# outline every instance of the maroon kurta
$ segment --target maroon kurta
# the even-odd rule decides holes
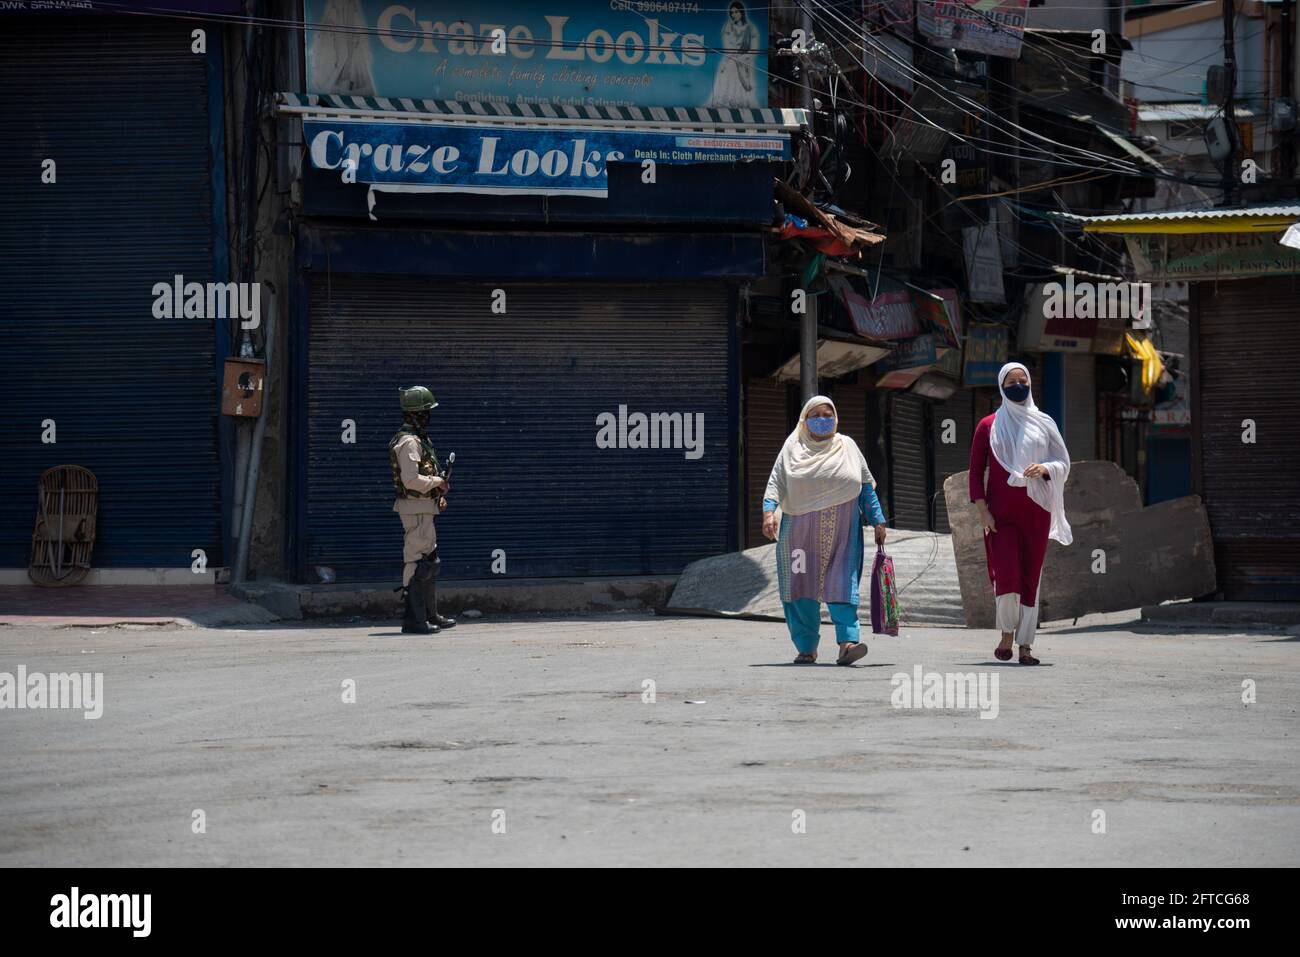
[[[997,595],[1016,593],[1020,595],[1020,605],[1034,606],[1051,525],[1051,514],[1029,497],[1026,488],[1007,484],[1008,473],[991,452],[990,438],[994,415],[988,415],[978,424],[972,440],[969,477],[970,501],[985,499],[997,529],[995,533],[984,535],[989,574]],[[985,466],[988,470],[987,488],[985,481]]]

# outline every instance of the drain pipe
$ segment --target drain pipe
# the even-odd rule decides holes
[[[254,429],[244,486],[243,507],[240,518],[236,560],[232,576],[232,584],[242,583],[246,580],[251,531],[257,496],[257,487],[266,423],[270,413],[270,384],[274,376],[273,365],[278,310],[275,286],[269,282],[262,282],[267,292],[266,325],[264,331],[266,373],[263,382],[264,393],[262,413],[258,418]]]

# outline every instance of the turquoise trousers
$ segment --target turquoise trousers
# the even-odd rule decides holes
[[[801,655],[816,651],[819,643],[820,611],[821,603],[811,598],[805,598],[783,603],[786,620],[792,639]],[[857,643],[859,639],[858,609],[854,604],[830,601],[827,605],[835,630],[837,643]]]

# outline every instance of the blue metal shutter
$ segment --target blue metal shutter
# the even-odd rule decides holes
[[[973,414],[974,399],[970,390],[958,389],[953,395],[933,408],[933,428],[935,447],[935,531],[946,534],[951,531],[948,516],[946,499],[943,493],[944,483],[950,475],[969,470],[971,443],[975,425]],[[952,421],[954,443],[944,443],[944,423],[947,419]]]
[[[891,398],[890,439],[891,497],[893,514],[889,516],[889,526],[897,529],[928,530],[930,526],[928,511],[928,475],[924,412],[925,400],[917,396],[904,393],[893,393]]]
[[[153,319],[153,285],[181,273],[187,282],[213,280],[213,238],[206,58],[190,52],[190,23],[139,18],[5,17],[0,22],[0,87],[3,91],[4,149],[0,151],[0,373],[9,393],[0,430],[0,566],[27,565],[41,471],[62,463],[91,468],[99,482],[98,532],[92,560],[95,566],[189,566],[194,548],[203,548],[213,566],[221,561],[220,488],[216,417],[217,401],[213,323],[203,319]],[[57,183],[41,184],[42,161],[57,161]],[[57,444],[41,443],[41,422],[56,421]]]
[[[746,508],[746,547],[751,549],[768,543],[762,534],[763,511],[762,503],[771,471],[789,433],[789,385],[765,377],[764,379],[750,379],[747,385],[745,417],[746,431],[746,473],[747,477]]]
[[[505,551],[507,577],[677,573],[690,561],[728,550],[732,443],[728,401],[729,301],[725,284],[508,284],[505,315],[491,313],[492,286],[414,279],[315,276],[311,283],[304,564],[330,566],[345,580],[393,580],[401,573],[401,525],[391,508],[394,499],[387,444],[401,424],[397,389],[416,384],[429,385],[438,400],[429,433],[442,458],[456,451],[451,508],[437,523],[445,578],[491,578],[494,549]],[[683,449],[597,449],[597,416],[622,405],[630,412],[704,413],[704,455],[689,461]],[[356,421],[356,444],[341,441],[344,419]]]

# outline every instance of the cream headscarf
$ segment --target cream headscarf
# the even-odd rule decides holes
[[[864,483],[876,486],[865,459],[854,440],[838,431],[838,414],[830,398],[819,395],[808,400],[801,412],[798,424],[785,442],[771,473],[764,498],[776,500],[784,514],[799,515],[838,505],[858,497]],[[806,425],[810,411],[820,405],[829,405],[835,414],[837,430],[831,437],[820,441],[813,438]]]
[[[1007,375],[1018,368],[1029,378],[1028,369],[1019,362],[1010,362],[1003,366],[998,375],[998,385],[1003,402],[995,414],[990,437],[992,454],[1008,474],[1008,485],[1025,487],[1031,499],[1051,514],[1050,537],[1064,545],[1072,544],[1072,531],[1065,514],[1063,493],[1070,468],[1070,456],[1055,421],[1036,407],[1031,393],[1023,403],[1014,402],[1006,396],[1003,385]],[[1027,478],[1023,472],[1030,464],[1041,464],[1048,469],[1051,479]]]

